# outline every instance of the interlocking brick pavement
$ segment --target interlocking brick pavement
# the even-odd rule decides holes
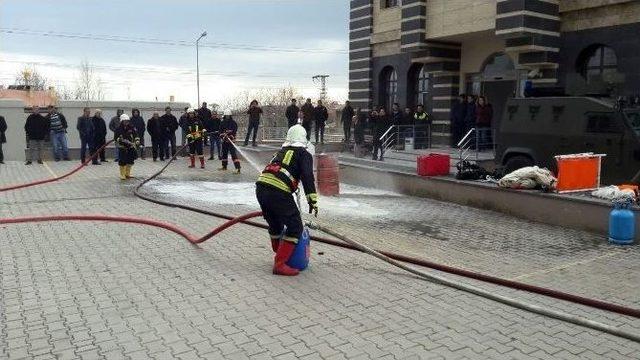
[[[272,254],[264,230],[240,225],[197,247],[175,235],[155,228],[127,224],[61,222],[4,226],[0,228],[0,358],[145,358],[321,359],[383,359],[592,358],[633,359],[640,353],[640,344],[504,306],[485,299],[415,278],[366,255],[314,243],[311,267],[296,278],[275,277],[270,274]],[[374,220],[321,205],[324,218],[356,239],[381,247],[483,271],[606,298],[636,306],[640,297],[633,285],[637,278],[638,256],[637,248],[611,248],[597,235],[531,223],[495,213],[427,200],[406,197],[359,195],[355,193],[344,197],[372,212],[385,211]],[[177,224],[199,235],[223,222],[219,219],[144,202],[130,195],[135,182],[121,184],[114,164],[93,166],[61,183],[0,194],[0,217],[54,214],[103,214],[148,217]],[[463,280],[494,291],[639,331],[640,324],[633,319],[499,287]],[[247,170],[243,176],[185,169],[181,163],[172,166],[160,184],[191,180],[225,183],[250,182],[254,176]],[[11,162],[0,171],[0,186],[49,176],[47,170]],[[243,204],[219,204],[209,201],[192,202],[200,206],[239,214],[254,207]],[[137,176],[148,176],[161,165],[140,161],[133,171]],[[51,170],[59,175],[76,164],[50,163]],[[174,195],[175,202],[188,200]]]

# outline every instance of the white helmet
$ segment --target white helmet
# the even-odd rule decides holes
[[[225,109],[223,115],[226,116],[232,116],[232,111],[229,109]]]
[[[129,121],[130,119],[130,117],[126,114],[122,114],[122,116],[121,114],[119,118],[120,120],[121,121]]]
[[[187,111],[187,113],[193,113],[196,111],[192,108],[188,108]]]
[[[301,125],[298,124],[293,126],[288,130],[285,142],[283,143],[282,147],[300,147],[307,148],[308,144],[307,135],[306,129]]]

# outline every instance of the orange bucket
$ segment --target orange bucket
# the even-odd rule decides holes
[[[561,193],[566,192],[572,192],[592,190],[596,189],[600,187],[600,177],[602,157],[607,156],[602,154],[596,154],[588,153],[586,154],[565,155],[555,156],[558,166],[558,176],[557,191]]]

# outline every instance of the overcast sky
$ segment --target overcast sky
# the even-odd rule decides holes
[[[200,79],[201,99],[211,102],[221,102],[238,91],[251,88],[294,86],[302,90],[305,96],[317,97],[317,87],[310,78],[316,74],[330,74],[329,90],[332,97],[346,98],[348,82],[348,0],[54,0],[0,0],[0,84],[11,85],[18,70],[28,64],[32,64],[58,87],[74,87],[79,64],[85,59],[95,66],[97,73],[102,80],[109,100],[168,100],[170,95],[175,95],[177,101],[196,102],[195,47],[191,45],[203,30],[209,35],[200,41]]]

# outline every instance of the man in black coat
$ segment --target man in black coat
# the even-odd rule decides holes
[[[165,149],[164,159],[168,159],[171,157],[176,155],[176,135],[175,133],[179,126],[177,118],[171,113],[172,111],[171,107],[166,107],[164,115],[160,117],[160,123],[162,128],[163,142],[164,146],[160,147]],[[169,146],[170,144],[171,154],[169,154]]]
[[[80,154],[81,160],[81,164],[85,162],[86,155],[87,149],[91,153],[93,145],[94,135],[94,129],[92,120],[90,116],[90,110],[87,106],[83,110],[83,115],[78,118],[76,127],[80,135],[81,145]],[[95,158],[94,161],[95,164]]]
[[[217,154],[218,159],[222,159],[221,152],[221,142],[220,135],[221,121],[220,117],[216,111],[213,111],[211,118],[203,122],[203,125],[207,131],[207,136],[209,137],[210,145],[210,155],[209,160],[214,160],[214,150],[217,150]]]
[[[344,134],[344,142],[349,142],[351,137],[352,119],[355,113],[349,101],[345,101],[345,106],[342,111],[341,118]]]
[[[208,109],[208,106],[206,102],[203,102],[201,108],[198,109],[197,114],[200,121],[203,122],[208,119],[210,119],[212,114],[211,110]]]
[[[321,100],[318,100],[317,105],[314,109],[315,133],[315,142],[318,143],[320,137],[321,144],[324,144],[324,134],[327,118],[328,120],[328,110],[323,104]]]
[[[298,113],[300,109],[297,105],[297,100],[295,99],[291,99],[291,103],[287,108],[285,114],[287,119],[288,125],[289,128],[297,124],[298,117]]]
[[[49,132],[49,121],[39,113],[39,106],[32,106],[32,112],[27,119],[24,127],[28,143],[28,147],[29,149],[25,165],[31,165],[34,157],[34,153],[37,153],[38,161],[39,165],[43,163],[42,159],[44,144],[46,137]]]
[[[139,155],[142,160],[146,159],[145,158],[144,145],[144,137],[146,128],[144,119],[141,117],[139,109],[132,109],[132,115],[130,119],[130,123],[136,128],[137,135],[140,140],[139,151]]]
[[[6,141],[6,137],[5,133],[7,129],[7,125],[4,117],[0,115],[0,164],[4,164],[4,156],[2,148],[2,144],[7,142]]]
[[[465,121],[467,109],[467,98],[465,94],[461,94],[452,109],[450,118],[452,130],[452,145],[455,147],[465,134]]]
[[[154,112],[152,117],[147,122],[147,131],[151,138],[152,153],[152,157],[154,162],[160,157],[161,162],[165,160],[165,155],[168,149],[164,148],[165,144],[163,141],[163,130],[161,124],[161,120],[159,116],[158,112]]]
[[[94,129],[94,139],[92,145],[93,148],[92,153],[93,154],[100,149],[99,156],[100,162],[107,162],[105,154],[105,149],[101,147],[103,147],[106,142],[107,129],[105,120],[102,117],[102,112],[100,109],[96,109],[92,118],[93,125]],[[98,157],[95,157],[93,163],[94,164],[98,164]]]
[[[307,98],[305,104],[301,108],[303,115],[302,121],[302,125],[307,132],[307,140],[310,140],[311,132],[311,127],[313,122],[314,116],[314,107],[312,103],[310,98]]]

